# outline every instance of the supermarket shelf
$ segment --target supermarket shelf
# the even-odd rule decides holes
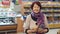
[[[42,10],[41,11],[46,14],[46,15],[48,18],[48,20],[53,21],[55,22],[53,23],[54,22],[49,22],[49,28],[60,28],[59,17],[60,19],[60,2],[44,2],[46,3],[42,2],[41,1],[42,6]],[[30,5],[30,3],[26,3],[25,7],[28,8],[30,8],[31,3]],[[57,21],[54,20],[57,19]],[[27,8],[27,10],[28,10],[28,9]],[[58,18],[55,18],[56,17]]]
[[[60,10],[54,10],[54,12],[60,12]]]
[[[53,7],[60,8],[60,6],[55,6]]]
[[[40,10],[43,12],[53,12],[53,10],[42,10],[44,9]]]
[[[52,7],[52,3],[49,7],[48,3],[45,7],[45,3],[43,6],[42,4],[42,8],[60,8],[60,4],[59,6],[55,6],[53,5]],[[26,7],[30,7],[32,5],[30,4],[26,5],[24,6]],[[47,7],[47,5],[48,5],[48,6]]]
[[[60,16],[60,14],[54,14],[54,16]]]
[[[45,7],[50,8],[60,8],[60,6],[42,6],[43,8],[47,8]]]
[[[60,10],[54,10],[54,12],[60,12]]]
[[[51,14],[46,14],[46,16],[54,16]]]
[[[59,10],[55,10],[57,11],[53,10],[55,11],[51,10],[42,10],[42,12],[60,12]]]
[[[40,10],[43,12],[52,12],[50,13],[55,12],[60,12],[60,10]]]
[[[60,28],[60,24],[49,24],[49,28]]]

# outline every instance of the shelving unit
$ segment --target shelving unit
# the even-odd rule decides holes
[[[46,1],[48,2],[41,2],[42,6],[42,12],[46,14],[48,20],[49,26],[49,28],[60,28],[60,3],[58,2],[52,2]],[[25,9],[28,10],[30,9],[30,10],[29,12],[25,11],[28,12],[25,14],[29,15],[27,13],[31,13],[31,11],[30,7],[31,6],[27,6],[32,4],[27,3],[29,4],[26,3]],[[27,9],[28,7],[29,9]],[[31,3],[32,3],[32,2],[31,1]]]

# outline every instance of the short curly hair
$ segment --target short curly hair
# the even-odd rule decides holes
[[[38,1],[36,1],[32,3],[31,7],[32,11],[33,9],[34,4],[37,4],[40,8],[41,10],[42,6],[41,8],[41,3]]]

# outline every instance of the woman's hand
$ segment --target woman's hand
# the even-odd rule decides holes
[[[38,32],[41,33],[43,33],[44,30],[42,28],[38,28]]]
[[[30,33],[28,34],[36,32],[42,33],[47,31],[47,29],[38,28],[38,26],[37,26],[32,29],[27,31],[27,33]]]
[[[44,29],[43,32],[46,33],[47,31],[47,29]]]
[[[31,33],[35,33],[37,31],[33,30],[29,30],[26,32],[30,34]]]
[[[37,30],[38,29],[38,25],[37,24],[34,28],[33,26],[33,30]]]
[[[28,33],[32,33],[37,32],[38,26],[36,26],[31,29],[26,32]]]
[[[46,31],[47,30],[41,29],[43,28],[38,28],[38,26],[36,26],[32,29],[27,31],[27,33],[31,33],[36,32],[42,33]]]
[[[32,30],[28,30],[27,33],[32,33]]]
[[[47,29],[45,29],[39,28],[38,31],[39,33],[43,33],[47,32]]]

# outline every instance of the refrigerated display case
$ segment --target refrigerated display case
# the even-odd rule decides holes
[[[0,12],[0,25],[7,25],[16,24],[16,13],[11,11],[12,12]]]
[[[17,26],[16,17],[16,13],[13,11],[7,11],[9,12],[2,11],[4,12],[0,12],[0,33],[5,33],[5,34],[9,32],[13,32],[11,31],[16,32]]]

